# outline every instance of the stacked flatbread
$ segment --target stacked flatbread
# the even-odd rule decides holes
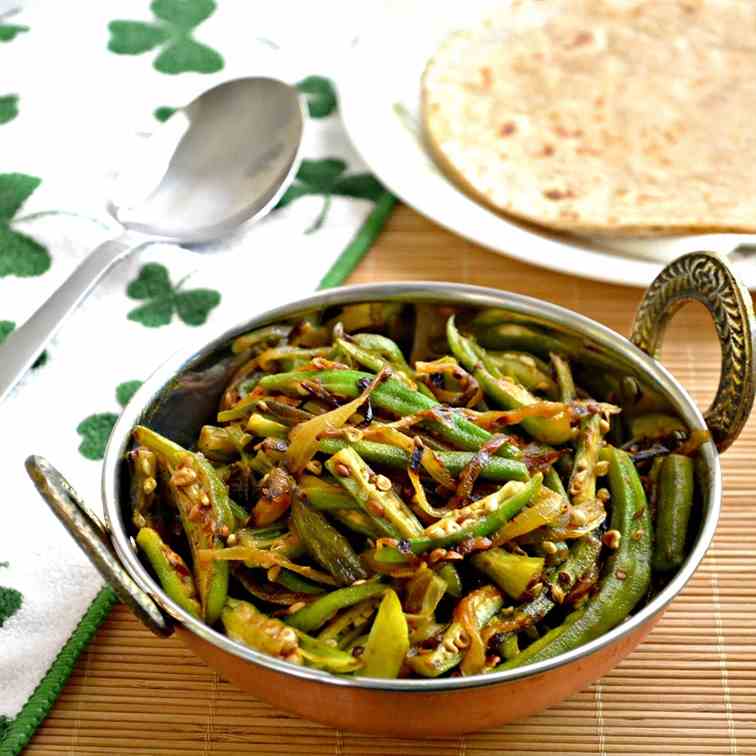
[[[756,231],[756,0],[515,0],[475,29],[450,35],[427,66],[423,81],[423,119],[429,145],[445,172],[475,198],[500,211],[546,226],[581,233],[639,235],[709,230]]]

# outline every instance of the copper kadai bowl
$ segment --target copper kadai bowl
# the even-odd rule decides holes
[[[719,455],[737,436],[751,411],[754,395],[753,356],[754,321],[750,295],[734,276],[723,258],[700,251],[680,258],[664,269],[645,294],[637,314],[630,340],[587,318],[546,302],[497,290],[449,283],[402,283],[346,287],[326,291],[246,320],[197,351],[172,356],[141,388],[124,411],[111,436],[103,468],[104,525],[86,509],[60,475],[43,459],[31,456],[26,465],[39,490],[120,597],[152,631],[166,636],[173,632],[223,677],[275,706],[309,719],[351,730],[405,736],[451,735],[493,727],[533,714],[557,702],[605,674],[642,641],[698,567],[712,539],[718,521],[722,493]],[[410,303],[435,303],[467,308],[494,307],[511,311],[513,321],[534,324],[579,345],[576,360],[603,370],[612,368],[626,377],[622,385],[654,386],[693,430],[708,428],[712,438],[700,448],[698,464],[702,505],[697,535],[687,560],[663,591],[624,623],[592,642],[553,659],[507,671],[467,677],[388,680],[338,676],[280,661],[238,644],[195,619],[169,599],[140,560],[127,526],[129,471],[124,461],[133,425],[143,422],[187,445],[196,437],[199,427],[214,416],[220,392],[234,366],[228,346],[236,335],[281,320],[335,305],[389,300]],[[712,313],[722,346],[722,371],[717,397],[704,416],[684,389],[655,358],[666,322],[685,300],[701,300]]]

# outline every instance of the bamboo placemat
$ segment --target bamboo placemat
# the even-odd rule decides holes
[[[756,422],[750,421],[739,441],[724,457],[725,504],[713,547],[686,590],[673,604],[646,642],[605,678],[551,710],[518,724],[462,738],[416,741],[377,738],[326,728],[283,714],[227,684],[175,640],[157,640],[121,607],[116,608],[81,659],[60,699],[30,744],[28,754],[145,754],[167,756],[190,753],[215,754],[288,754],[350,756],[397,753],[414,756],[516,753],[756,754],[756,462]],[[534,268],[484,251],[446,232],[406,208],[399,207],[378,242],[351,278],[352,282],[435,279],[491,286],[536,296],[576,310],[626,334],[641,291],[590,282]],[[668,333],[664,354],[665,363],[702,404],[711,398],[719,375],[719,349],[704,309],[691,305],[680,313]]]

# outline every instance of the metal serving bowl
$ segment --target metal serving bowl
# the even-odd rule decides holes
[[[720,511],[722,488],[719,455],[738,435],[750,412],[754,397],[753,354],[754,327],[750,295],[733,275],[724,259],[704,252],[688,255],[667,266],[646,293],[638,311],[630,340],[585,317],[540,300],[496,290],[450,283],[407,283],[355,286],[329,290],[259,315],[218,336],[199,350],[173,356],[150,377],[132,399],[114,428],[105,457],[102,482],[106,526],[87,510],[64,479],[43,459],[31,456],[26,465],[40,492],[119,595],[153,631],[163,636],[175,632],[189,648],[227,679],[277,707],[317,721],[347,729],[403,736],[447,735],[479,730],[531,715],[577,691],[610,670],[644,638],[699,565],[713,537]],[[240,333],[335,305],[379,301],[443,304],[467,308],[501,308],[510,312],[514,321],[533,324],[580,345],[576,361],[585,360],[603,370],[611,368],[637,386],[651,386],[692,429],[709,429],[712,438],[700,448],[697,463],[701,501],[700,526],[686,561],[659,595],[614,629],[590,643],[555,658],[508,671],[465,677],[389,680],[339,676],[284,662],[244,647],[191,616],[169,599],[140,559],[128,529],[128,467],[123,463],[134,424],[145,423],[187,445],[195,438],[201,425],[213,417],[221,390],[235,366],[228,345]],[[712,313],[720,337],[723,360],[719,390],[710,410],[703,416],[687,392],[654,357],[669,317],[688,299],[703,301]]]

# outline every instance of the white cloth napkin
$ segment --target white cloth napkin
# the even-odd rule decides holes
[[[340,196],[340,192],[373,196],[377,190],[348,142],[322,81],[310,79],[310,115],[303,152],[316,174],[315,184],[300,185],[298,197],[246,232],[212,246],[227,253],[195,255],[168,244],[154,245],[117,266],[67,323],[49,347],[45,364],[33,369],[0,409],[0,456],[3,478],[0,531],[0,717],[0,749],[4,754],[2,739],[102,586],[101,579],[34,490],[23,468],[28,454],[42,454],[63,471],[91,507],[99,512],[100,457],[103,440],[132,388],[170,354],[187,343],[202,345],[212,331],[314,290],[374,207],[374,200]],[[181,106],[210,85],[239,76],[269,74],[294,83],[312,76],[333,76],[349,42],[357,4],[286,2],[259,4],[218,0],[123,0],[73,5],[53,1],[25,3],[18,13],[0,18],[0,337],[25,319],[54,291],[93,247],[114,234],[115,226],[104,211],[104,194],[126,137],[156,128],[155,109]],[[212,69],[212,73],[164,72],[187,65]],[[150,43],[155,47],[136,55],[133,49]],[[334,192],[324,213],[324,193]],[[364,174],[343,184],[339,179]]]

